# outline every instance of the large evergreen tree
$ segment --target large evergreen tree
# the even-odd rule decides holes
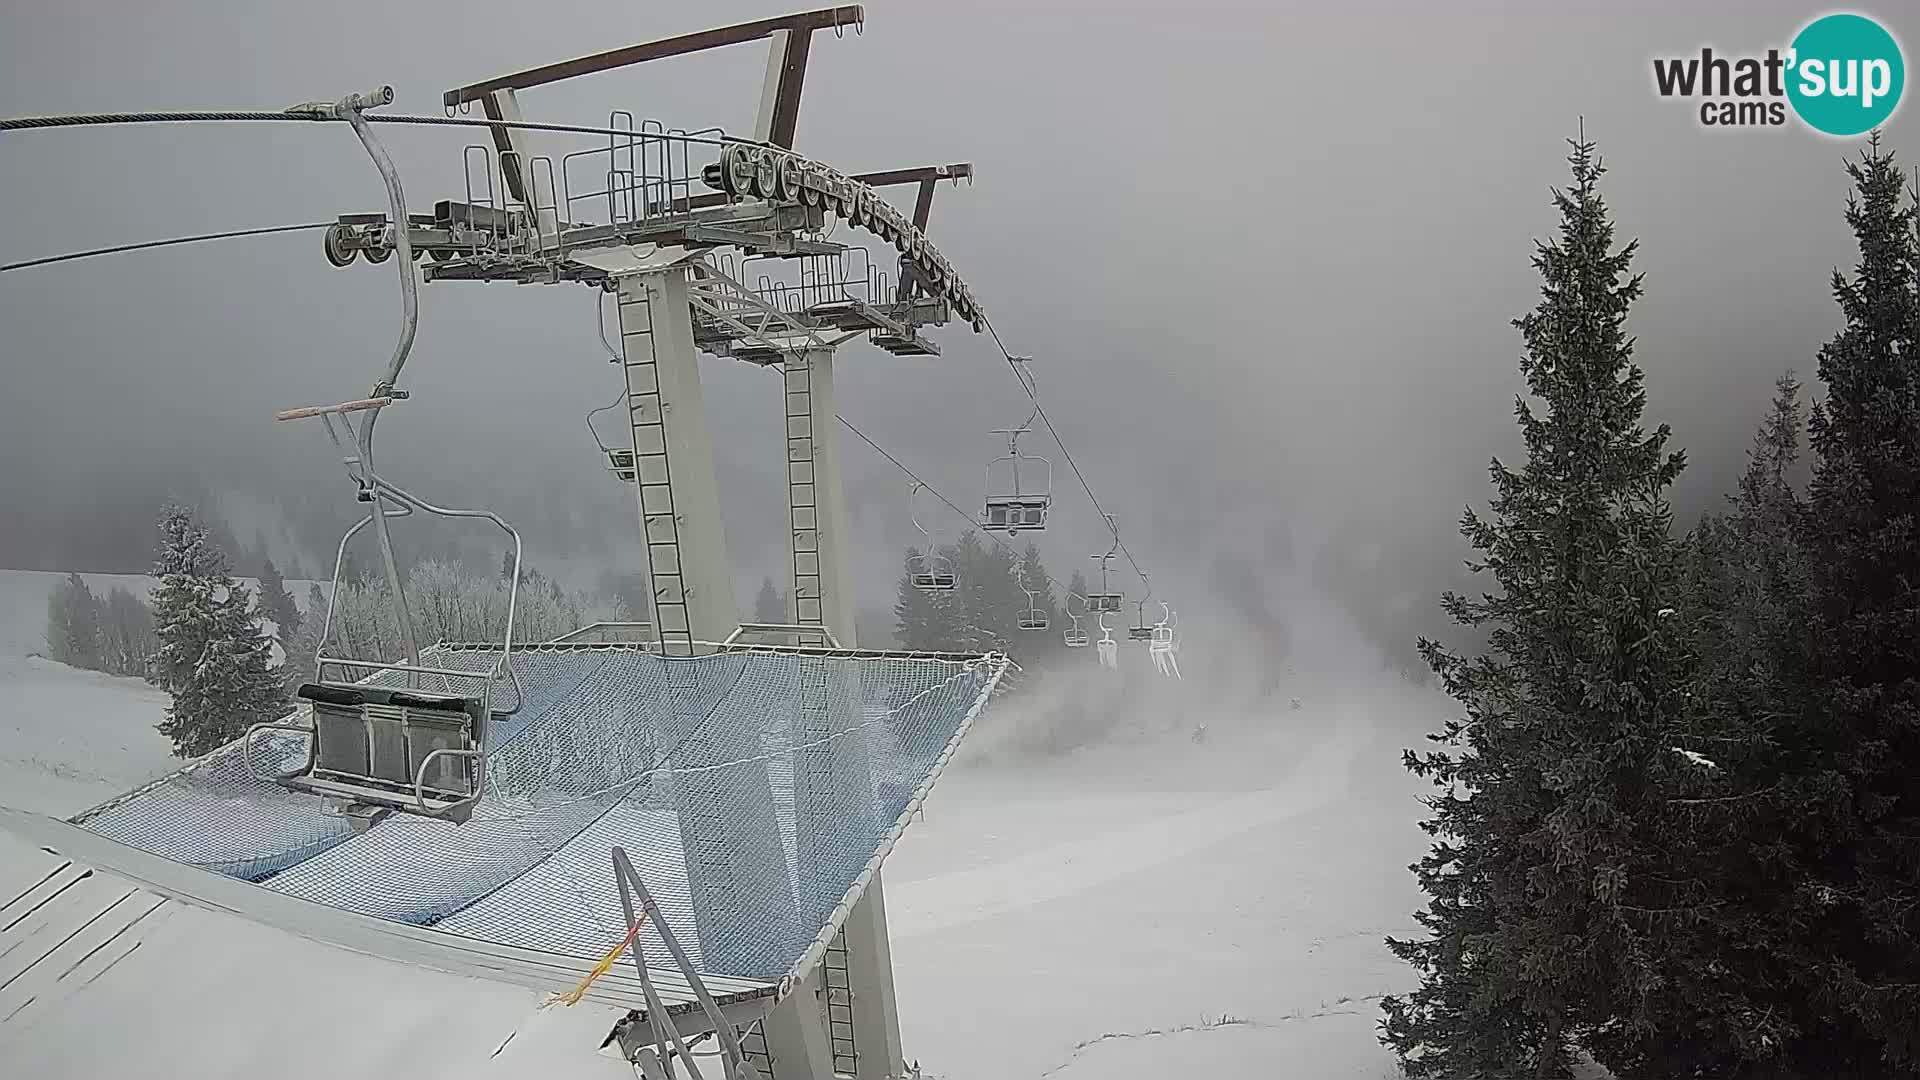
[[[978,532],[970,529],[961,534],[957,542],[944,550],[951,561],[957,578],[955,597],[958,601],[953,630],[953,649],[969,652],[1004,651],[1012,630],[1012,613],[1006,597],[1012,590],[1010,579],[1011,560],[1001,560],[990,545],[983,543]]]
[[[325,594],[317,583],[310,583],[307,603],[294,638],[286,644],[282,671],[283,681],[290,691],[302,684],[316,679],[315,659],[319,650],[322,627],[325,619],[327,602]]]
[[[1646,1025],[1644,988],[1659,976],[1644,954],[1648,935],[1677,888],[1640,873],[1653,843],[1641,827],[1656,816],[1651,778],[1673,764],[1663,728],[1678,695],[1680,643],[1668,613],[1676,569],[1665,492],[1683,465],[1663,426],[1649,436],[1640,425],[1646,395],[1624,323],[1642,282],[1629,272],[1636,245],[1614,246],[1612,223],[1597,185],[1604,172],[1590,142],[1573,142],[1571,188],[1553,193],[1562,220],[1556,240],[1538,245],[1533,261],[1543,283],[1536,309],[1515,322],[1526,344],[1520,368],[1543,414],[1524,398],[1515,403],[1527,459],[1517,471],[1494,460],[1491,517],[1467,511],[1461,528],[1498,588],[1477,600],[1449,594],[1444,605],[1456,622],[1489,631],[1487,652],[1469,659],[1423,640],[1422,653],[1467,714],[1432,737],[1441,749],[1407,757],[1408,768],[1437,785],[1424,826],[1437,843],[1413,869],[1430,901],[1417,916],[1428,936],[1388,944],[1423,975],[1417,991],[1384,1001],[1383,1036],[1413,1077],[1534,1077],[1566,1075],[1580,1042]]]
[[[1826,921],[1834,930],[1832,992],[1858,1036],[1882,1052],[1900,1076],[1920,1068],[1920,535],[1916,535],[1916,509],[1920,503],[1920,286],[1920,248],[1914,231],[1920,226],[1908,181],[1876,135],[1859,160],[1847,166],[1855,188],[1845,216],[1857,237],[1860,257],[1851,280],[1835,271],[1833,289],[1845,326],[1819,353],[1818,371],[1829,392],[1810,417],[1813,472],[1803,524],[1820,678],[1831,696],[1858,834],[1823,881],[1831,902]]]
[[[286,588],[283,576],[271,559],[261,556],[259,609],[275,626],[274,636],[284,651],[298,634],[302,616],[291,595]]]
[[[271,663],[271,639],[262,631],[251,610],[251,595],[231,578],[227,558],[187,509],[175,506],[164,510],[160,520],[161,550],[153,572],[160,580],[152,595],[159,648],[154,661],[156,680],[174,699],[158,729],[170,738],[181,756],[198,756],[241,736],[250,724],[276,719],[286,706],[285,689]]]
[[[1804,559],[1790,532],[1801,508],[1790,478],[1799,450],[1798,384],[1790,374],[1778,381],[1772,409],[1758,431],[1730,517],[1707,516],[1689,535],[1676,618],[1692,668],[1682,709],[1673,711],[1664,737],[1687,762],[1656,777],[1661,798],[1644,828],[1662,839],[1643,874],[1680,885],[1650,928],[1656,935],[1645,947],[1657,977],[1649,981],[1642,1024],[1599,1045],[1606,1061],[1620,1077],[1720,1076],[1815,1077],[1860,1075],[1844,1063],[1858,1058],[1834,1046],[1823,987],[1828,960],[1821,932],[1827,905],[1817,884],[1818,868],[1841,836],[1845,785],[1833,766],[1835,741],[1813,675]]]
[[[49,594],[46,638],[49,658],[76,668],[95,670],[102,668],[103,636],[101,603],[78,573],[69,573],[66,579],[57,584]]]

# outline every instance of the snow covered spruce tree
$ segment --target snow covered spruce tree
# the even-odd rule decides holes
[[[1792,536],[1801,508],[1790,478],[1798,454],[1801,419],[1798,384],[1790,374],[1777,381],[1774,404],[1756,435],[1730,516],[1707,516],[1687,535],[1674,621],[1691,668],[1681,708],[1670,710],[1648,781],[1659,801],[1641,827],[1651,849],[1640,874],[1652,899],[1635,901],[1649,936],[1636,944],[1647,972],[1626,1022],[1604,1027],[1588,1045],[1622,1080],[1679,1076],[1806,1078],[1861,1074],[1843,1069],[1824,1041],[1828,1029],[1820,986],[1828,963],[1819,928],[1825,919],[1817,872],[1843,834],[1844,782],[1834,765],[1836,740],[1815,679],[1804,555]]]
[[[1846,325],[1818,354],[1818,371],[1829,392],[1810,417],[1813,472],[1803,524],[1820,679],[1831,696],[1856,832],[1824,883],[1830,904],[1825,925],[1834,930],[1829,993],[1845,1016],[1834,1021],[1833,1041],[1861,1040],[1884,1061],[1877,1076],[1920,1073],[1920,539],[1914,514],[1920,503],[1920,297],[1920,246],[1914,192],[1876,135],[1859,160],[1847,166],[1855,187],[1846,214],[1861,254],[1851,281],[1836,270],[1832,286]]]
[[[271,666],[271,642],[251,612],[251,595],[231,578],[228,561],[188,510],[177,506],[164,509],[159,520],[160,552],[153,574],[161,580],[151,594],[159,648],[153,663],[156,681],[172,695],[172,703],[158,729],[173,741],[176,753],[186,758],[206,753],[242,735],[250,724],[276,719],[285,709],[287,697],[279,674]]]
[[[1597,186],[1603,172],[1591,142],[1572,143],[1572,187],[1553,194],[1562,218],[1556,241],[1539,244],[1532,260],[1542,279],[1541,301],[1516,324],[1526,345],[1520,368],[1544,415],[1525,399],[1515,402],[1527,460],[1517,471],[1493,461],[1491,517],[1466,511],[1461,529],[1498,587],[1477,600],[1448,594],[1443,606],[1458,623],[1487,631],[1487,651],[1469,659],[1423,639],[1421,653],[1467,714],[1431,737],[1439,750],[1406,756],[1407,767],[1440,789],[1425,800],[1433,816],[1422,824],[1437,842],[1413,869],[1430,901],[1416,916],[1428,936],[1388,944],[1423,975],[1418,990],[1385,1000],[1381,1034],[1412,1077],[1545,1077],[1566,1075],[1585,1034],[1636,1019],[1635,989],[1652,975],[1639,953],[1657,888],[1638,874],[1647,844],[1639,829],[1652,815],[1647,774],[1663,752],[1658,735],[1682,679],[1667,606],[1676,569],[1665,491],[1683,466],[1681,455],[1666,453],[1667,428],[1646,434],[1639,424],[1646,398],[1625,323],[1642,281],[1629,273],[1635,245],[1614,248],[1612,224]]]

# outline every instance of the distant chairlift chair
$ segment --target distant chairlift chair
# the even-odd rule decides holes
[[[916,481],[910,486],[909,501],[910,519],[923,537],[923,551],[910,562],[909,575],[912,585],[920,590],[938,592],[951,591],[956,588],[956,577],[950,560],[940,554],[931,534],[918,520],[914,504],[917,492],[923,485]]]
[[[1148,601],[1144,598],[1137,602],[1137,616],[1136,623],[1128,628],[1128,636],[1130,640],[1150,642],[1153,636],[1154,627],[1146,623],[1144,617],[1144,605]]]
[[[1090,643],[1089,635],[1080,623],[1081,616],[1076,615],[1072,612],[1071,607],[1075,594],[1068,592],[1065,604],[1065,612],[1071,624],[1063,633],[1063,644],[1069,648],[1084,648]]]
[[[912,584],[917,588],[926,591],[953,591],[956,587],[956,577],[948,560],[936,552],[931,551],[918,555],[911,575]]]
[[[1100,588],[1096,591],[1089,591],[1084,598],[1085,610],[1090,614],[1119,614],[1123,608],[1124,598],[1121,593],[1112,591],[1109,583],[1111,563],[1120,547],[1118,532],[1112,516],[1108,514],[1107,521],[1114,538],[1109,551],[1088,556],[1100,564]]]
[[[600,413],[614,410],[630,403],[627,391],[623,388],[617,397],[606,405],[593,409],[586,414],[585,422],[591,437],[606,460],[608,471],[623,483],[637,483],[637,474],[634,450],[630,447],[608,446],[600,437],[594,425],[594,417]],[[617,364],[623,363],[623,356],[613,346],[607,336],[604,315],[604,308],[600,296],[596,293],[596,329],[601,343],[611,362]]]
[[[605,459],[609,472],[624,483],[635,483],[637,479],[634,450],[630,447],[608,446],[599,436],[592,420],[597,414],[617,408],[626,401],[627,395],[624,391],[613,402],[592,410],[586,414],[587,429]]]
[[[1046,612],[1038,608],[1036,591],[1022,588],[1027,598],[1027,607],[1019,614],[1016,625],[1018,630],[1031,632],[1046,631],[1049,627],[1049,618]]]
[[[1099,663],[1103,668],[1118,669],[1118,644],[1112,636],[1111,629],[1106,623],[1104,615],[1098,621],[1103,634],[1096,644],[1096,650]]]
[[[1149,654],[1160,674],[1183,680],[1177,661],[1178,645],[1175,629],[1177,625],[1177,614],[1163,601],[1163,619],[1152,627],[1149,645]]]

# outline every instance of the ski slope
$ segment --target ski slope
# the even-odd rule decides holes
[[[1420,713],[1433,703],[1410,689],[1273,714],[1265,728],[1241,730],[1197,746],[1183,740],[1101,749],[1041,768],[950,773],[888,865],[889,913],[906,1046],[943,1080],[998,1077],[1124,1078],[1177,1076],[1390,1077],[1399,1073],[1373,1036],[1380,995],[1410,988],[1412,973],[1384,950],[1383,936],[1412,933],[1417,894],[1405,867],[1422,849],[1412,785],[1398,769],[1389,720]]]
[[[1415,782],[1399,768],[1398,753],[1452,711],[1441,696],[1380,674],[1330,615],[1299,596],[1292,609],[1314,611],[1322,633],[1295,648],[1280,698],[1255,700],[1239,689],[1265,660],[1256,655],[1227,664],[1215,644],[1213,681],[1166,685],[1128,669],[1109,735],[1068,753],[1014,752],[1059,699],[1094,698],[1085,672],[1038,681],[991,713],[886,864],[887,896],[905,1047],[930,1080],[1206,1077],[1388,1078],[1399,1074],[1374,1035],[1380,995],[1410,988],[1414,974],[1385,951],[1383,936],[1410,933],[1419,896],[1405,867],[1424,850]],[[410,969],[169,901],[135,954],[91,977],[98,1009],[112,1009],[115,1038],[0,1020],[0,1075],[191,1077],[389,1075],[631,1076],[623,1063],[582,1049],[610,1028],[612,1018],[578,1010],[537,1010],[538,994],[485,981]],[[0,688],[15,706],[0,714],[0,805],[69,814],[171,767],[167,744],[152,730],[166,697],[137,680],[114,679],[25,656],[38,642],[6,629]],[[0,894],[42,870],[48,856],[0,834]],[[0,574],[9,620],[44,619],[44,600],[12,574]],[[360,987],[374,987],[370,1011],[354,1002]],[[1189,668],[1205,672],[1202,641]]]

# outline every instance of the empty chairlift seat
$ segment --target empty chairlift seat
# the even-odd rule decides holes
[[[981,524],[983,528],[993,531],[1039,530],[1044,528],[1051,498],[1044,495],[1010,495],[1006,496],[991,496],[986,499]]]
[[[636,480],[635,458],[633,450],[626,448],[604,448],[609,472],[623,482],[632,483]]]
[[[304,684],[296,696],[312,703],[313,723],[309,756],[303,770],[280,779],[287,786],[319,795],[372,806],[390,808],[465,821],[484,784],[483,752],[487,715],[485,699],[369,685]]]
[[[1016,429],[1001,429],[995,433],[1008,436],[1008,452],[988,463],[986,474],[986,495],[979,525],[986,530],[1013,534],[1022,530],[1044,530],[1051,500],[1052,465],[1045,457],[1021,453],[1017,440],[1029,430],[1025,425]]]
[[[956,585],[955,575],[949,572],[935,571],[915,573],[912,578],[914,586],[919,589],[929,591],[947,591],[955,589]]]
[[[911,580],[916,588],[927,591],[950,591],[956,588],[956,576],[949,561],[944,557],[930,552],[919,556],[912,569]]]

